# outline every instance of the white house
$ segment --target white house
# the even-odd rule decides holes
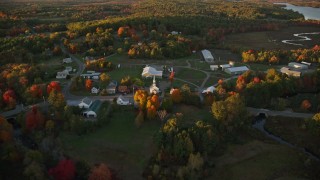
[[[239,75],[249,70],[247,67],[248,66],[241,66],[237,67],[234,67],[226,68],[224,71],[229,74],[234,75]]]
[[[120,105],[131,105],[130,100],[129,99],[124,97],[121,95],[117,98],[117,104]]]
[[[160,91],[158,87],[156,86],[156,82],[155,77],[154,75],[153,82],[153,83],[150,87],[150,94],[158,94]]]
[[[65,71],[68,71],[69,73],[74,70],[73,69],[71,66],[67,66],[66,68],[65,66]]]
[[[79,108],[83,108],[88,109],[92,103],[92,100],[86,97],[84,99],[83,98],[79,104],[78,103]]]
[[[65,58],[64,60],[63,58],[63,63],[64,63],[68,64],[73,62],[74,61],[70,58]]]
[[[214,59],[210,51],[205,49],[206,50],[203,50],[201,51],[205,61],[210,62],[214,61]]]
[[[213,86],[211,86],[206,89],[201,92],[203,93],[208,93],[211,92],[212,93],[217,89]]]
[[[308,69],[308,65],[294,62],[290,62],[289,64],[288,62],[288,66],[292,68],[301,69],[306,70],[304,69]]]
[[[99,88],[93,87],[92,86],[91,93],[94,94],[98,94],[100,90]]]
[[[91,104],[89,108],[82,112],[82,115],[88,118],[96,118],[101,105],[102,104],[100,100],[97,100],[95,101]]]
[[[65,70],[64,71],[58,72],[57,73],[56,78],[59,79],[66,79],[67,75],[69,75],[69,72]]]
[[[219,69],[219,65],[210,65],[210,69],[213,71],[215,71]]]
[[[151,77],[157,77],[162,78],[162,75],[163,71],[159,71],[154,68],[155,67],[146,66],[143,70],[142,75],[141,73],[142,77],[146,78]]]

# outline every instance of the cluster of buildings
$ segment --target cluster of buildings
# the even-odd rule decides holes
[[[295,62],[291,62],[286,66],[281,68],[280,71],[280,72],[289,75],[287,76],[300,77],[303,75],[307,73],[311,73],[315,71],[311,69],[310,70],[311,63],[303,62],[299,63]]]
[[[230,62],[229,64],[215,65],[210,65],[210,69],[213,71],[216,71],[221,69],[223,71],[231,75],[238,75],[242,74],[250,69],[246,66],[242,66],[234,67],[234,62]]]

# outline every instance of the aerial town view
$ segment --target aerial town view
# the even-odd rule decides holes
[[[0,180],[197,180],[320,180],[320,0],[0,0]]]

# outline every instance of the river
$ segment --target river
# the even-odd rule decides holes
[[[285,5],[287,6],[283,8],[285,9],[292,10],[298,12],[303,15],[304,15],[304,16],[306,20],[311,19],[316,20],[320,20],[320,8],[307,7],[297,6],[287,3],[275,3],[273,4]]]

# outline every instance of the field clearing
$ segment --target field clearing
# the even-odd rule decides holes
[[[316,27],[298,27],[290,27],[275,31],[254,32],[234,34],[226,36],[226,40],[224,41],[222,45],[233,49],[247,50],[248,49],[264,49],[268,50],[273,49],[281,49],[286,50],[302,48],[311,48],[316,44],[320,43],[319,39],[320,35],[306,35],[312,39],[311,41],[305,41],[297,42],[303,44],[303,46],[297,46],[293,45],[285,44],[281,42],[282,40],[295,39],[300,39],[293,36],[293,34],[300,33],[320,32],[320,28]]]
[[[203,81],[207,75],[203,73],[203,72],[186,68],[176,68],[176,72],[175,77],[188,81],[197,85],[200,86]]]
[[[65,133],[60,136],[65,150],[72,158],[84,160],[93,165],[101,162],[106,164],[117,171],[118,177],[122,179],[142,179],[141,175],[147,162],[154,150],[154,145],[152,141],[153,136],[160,127],[160,121],[146,121],[139,129],[134,125],[135,113],[133,110],[121,111],[121,110],[114,113],[109,123],[98,129],[93,133],[87,134],[84,136],[73,135]]]
[[[258,140],[253,140],[247,143],[238,145],[234,144],[229,145],[224,155],[221,156],[214,159],[215,163],[215,166],[210,173],[212,175],[208,179],[217,179],[224,180],[235,179],[239,180],[271,179],[309,179],[314,176],[315,172],[313,172],[311,168],[305,165],[305,162],[308,161],[305,155],[286,146],[272,143],[268,143]]]
[[[290,118],[282,117],[278,116],[280,117],[269,117],[266,122],[266,129],[272,133],[276,135],[293,144],[295,144],[300,147],[306,148],[310,151],[318,156],[320,156],[320,150],[319,141],[320,141],[319,137],[313,134],[306,129],[305,121],[304,119],[296,118]]]

